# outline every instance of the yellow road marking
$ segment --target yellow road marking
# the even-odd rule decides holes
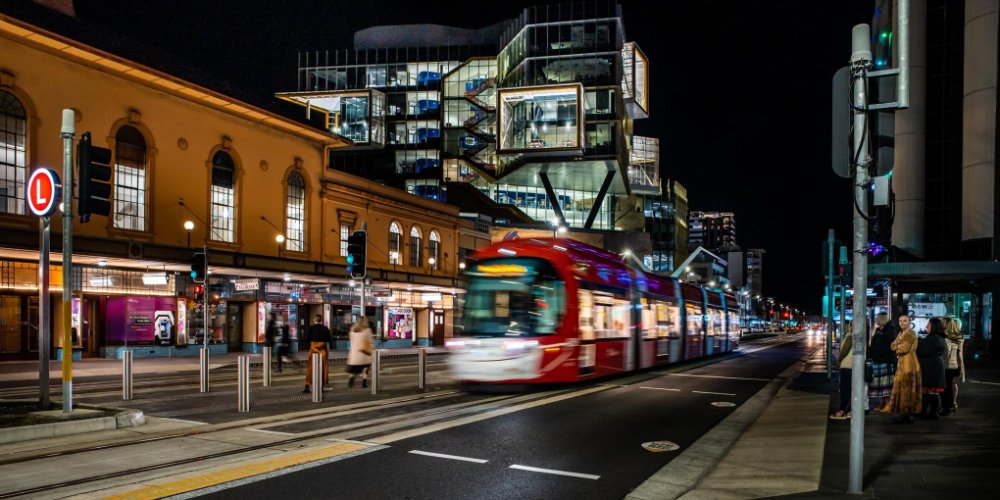
[[[190,478],[135,490],[106,498],[111,499],[150,499],[163,497],[191,491],[235,480],[278,470],[283,468],[346,454],[372,446],[353,442],[339,444],[305,452],[287,455],[274,459]]]

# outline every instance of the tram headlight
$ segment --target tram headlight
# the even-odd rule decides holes
[[[521,350],[537,346],[538,342],[533,340],[532,341],[516,340],[506,340],[501,343],[501,348],[507,350]]]

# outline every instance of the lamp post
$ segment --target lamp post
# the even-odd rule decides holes
[[[193,221],[188,220],[184,222],[183,226],[187,233],[187,247],[191,248],[190,247],[191,243],[191,232],[194,228],[194,225]]]
[[[279,234],[275,236],[275,240],[277,244],[278,252],[278,257],[281,258],[281,253],[282,245],[285,241],[285,239],[284,235],[280,234]]]
[[[435,265],[437,261],[433,256],[428,258],[428,264],[430,268],[430,272],[433,277],[434,272],[436,268]]]

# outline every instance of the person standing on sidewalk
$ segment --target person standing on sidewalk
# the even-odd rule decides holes
[[[921,381],[920,366],[917,359],[916,350],[918,339],[916,333],[912,330],[910,317],[904,314],[899,317],[899,333],[890,346],[897,356],[897,369],[895,373],[889,404],[890,411],[900,415],[894,422],[899,423],[912,423],[912,415],[920,412],[921,406]]]
[[[931,318],[927,325],[928,336],[918,341],[917,354],[920,366],[923,401],[921,417],[936,420],[941,408],[941,395],[944,391],[945,385],[945,371],[947,352],[947,343],[945,339],[945,327],[941,318]]]
[[[349,333],[350,343],[350,348],[347,360],[347,371],[350,375],[348,383],[348,387],[353,387],[356,375],[361,374],[362,378],[362,387],[368,387],[368,374],[372,360],[371,355],[373,351],[372,336],[372,332],[366,317],[361,317],[358,321],[351,329]]]
[[[322,322],[324,317],[320,314],[316,314],[314,318],[314,324],[309,327],[306,333],[306,339],[310,346],[309,356],[305,380],[305,387],[302,393],[307,393],[311,390],[310,386],[314,367],[312,361],[313,354],[318,353],[321,355],[321,360],[324,384],[329,385],[329,346],[333,341],[331,331]]]
[[[893,380],[896,370],[897,358],[891,347],[892,343],[896,336],[896,329],[886,313],[879,313],[876,318],[876,327],[871,340],[871,344],[867,353],[868,359],[872,361],[872,379],[869,385],[868,397],[872,399],[879,399],[879,404],[875,411],[884,412],[889,411],[889,400],[892,392]]]
[[[964,340],[961,321],[957,318],[946,318],[946,339],[948,348],[947,366],[945,372],[946,383],[943,398],[944,407],[941,412],[942,416],[955,413],[958,408],[957,400],[958,388],[958,380],[965,382],[965,369],[963,353]]]
[[[839,409],[830,415],[830,419],[837,420],[845,420],[850,418],[851,385],[852,383],[852,366],[853,328],[852,323],[847,323],[841,340],[838,359],[839,363]]]

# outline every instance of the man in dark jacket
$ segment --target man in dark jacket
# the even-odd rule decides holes
[[[313,366],[312,361],[312,355],[320,352],[322,361],[323,381],[325,385],[329,385],[329,346],[333,341],[331,331],[322,322],[324,317],[320,314],[316,314],[314,318],[314,323],[308,329],[306,333],[306,340],[310,347],[309,356],[305,381],[305,388],[302,392],[306,393],[310,392],[310,385],[312,381]]]

